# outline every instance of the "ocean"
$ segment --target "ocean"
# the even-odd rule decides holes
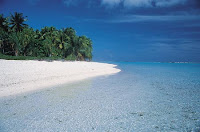
[[[154,63],[120,62],[112,62],[112,64],[116,64],[121,71],[121,72],[113,75],[96,77],[77,82],[70,84],[65,84],[50,88],[30,93],[26,93],[12,97],[0,98],[0,131],[3,132],[17,131],[21,132],[42,131],[67,131],[72,132],[76,131],[85,132],[95,131],[102,132],[157,132],[157,131],[164,132],[200,132],[200,63]]]

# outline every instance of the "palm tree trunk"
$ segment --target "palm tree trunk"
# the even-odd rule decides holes
[[[18,56],[18,50],[15,50],[15,56]]]
[[[82,62],[83,61],[85,60],[83,56],[80,57]]]

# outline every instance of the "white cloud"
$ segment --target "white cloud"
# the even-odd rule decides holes
[[[64,4],[67,6],[75,6],[76,5],[78,1],[76,0],[63,0]]]
[[[187,0],[102,0],[102,4],[110,6],[116,6],[120,4],[121,2],[124,6],[125,7],[130,7],[128,8],[133,7],[152,7],[156,6],[161,7],[168,7],[180,4],[184,4]]]
[[[28,0],[30,4],[34,5],[41,0]]]
[[[105,5],[112,6],[112,7],[116,5],[118,5],[123,1],[121,0],[102,0],[102,4]]]
[[[190,0],[101,0],[101,4],[108,7],[115,7],[120,5],[120,4],[124,6],[125,8],[142,7],[155,7],[153,6],[162,7],[168,7],[176,5],[184,4],[188,1]],[[94,0],[63,0],[64,4],[68,5],[66,6],[71,6],[72,4],[72,6],[76,5],[82,1],[92,4],[91,3],[95,4]],[[39,1],[37,0],[28,0],[31,1]]]
[[[123,2],[125,7],[134,7],[132,6],[137,7],[142,7],[151,6],[151,0],[124,0]]]
[[[153,16],[137,15],[127,15],[129,16],[124,16],[110,20],[107,22],[114,23],[129,23],[136,22],[149,21],[147,22],[154,21],[179,21],[194,20],[200,20],[200,16],[198,15],[187,15],[189,16],[181,15],[173,15],[159,16],[161,15]]]
[[[156,5],[161,7],[166,6],[171,6],[179,4],[183,4],[188,0],[157,0],[156,3]]]
[[[164,15],[166,16],[158,15],[153,16],[139,15],[125,15],[127,16],[123,16],[115,17],[110,19],[104,20],[106,19],[85,19],[83,20],[87,22],[92,21],[98,22],[111,23],[127,23],[144,22],[165,22],[169,21],[167,22],[174,21],[190,21],[194,20],[199,22],[200,20],[200,15]],[[184,26],[186,25],[181,25]]]

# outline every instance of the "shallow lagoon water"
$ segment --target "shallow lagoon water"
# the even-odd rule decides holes
[[[85,80],[71,84],[62,85],[35,92],[4,98],[0,98],[0,131],[3,132],[17,131],[15,132],[32,131],[78,131],[82,132],[95,131],[104,131],[135,132],[164,131],[169,132],[173,131],[188,132],[192,131],[196,132],[200,132],[200,64],[181,64],[159,63],[124,63],[115,63],[122,71],[117,74],[109,76],[103,76]]]

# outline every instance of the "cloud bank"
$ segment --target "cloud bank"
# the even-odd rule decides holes
[[[67,6],[77,6],[82,4],[94,7],[101,7],[112,8],[116,7],[125,8],[137,8],[144,7],[148,8],[159,7],[169,7],[178,6],[182,5],[187,6],[198,8],[200,8],[200,0],[59,0],[60,1],[61,1]],[[30,1],[40,1],[38,0],[27,0]],[[58,1],[58,0],[54,0],[54,1]]]
[[[160,16],[162,15],[158,16],[160,15],[153,16],[137,15],[126,15],[128,16],[124,16],[114,19],[110,20],[107,22],[114,23],[126,23],[139,22],[150,21],[148,22],[153,21],[190,21],[195,20],[199,21],[200,19],[200,15],[186,15],[188,16],[182,15],[172,15]]]
[[[114,6],[121,4],[125,7],[130,7],[128,8],[133,7],[168,7],[176,5],[184,4],[189,0],[102,0],[102,3],[103,5]]]
[[[167,22],[182,21],[186,22],[187,21],[197,21],[198,23],[194,22],[192,23],[195,25],[188,25],[190,26],[192,27],[193,26],[199,27],[200,25],[198,24],[199,22],[200,20],[200,15],[186,15],[188,16],[182,15],[164,15],[166,16],[160,15],[149,16],[145,15],[128,15],[124,16],[120,16],[111,18],[106,20],[102,19],[85,19],[83,20],[87,22],[90,21],[100,22],[109,23],[129,23],[146,22]],[[189,26],[187,25],[185,25],[185,26]]]
[[[75,6],[76,5],[78,1],[76,0],[63,0],[64,4],[67,6]]]

